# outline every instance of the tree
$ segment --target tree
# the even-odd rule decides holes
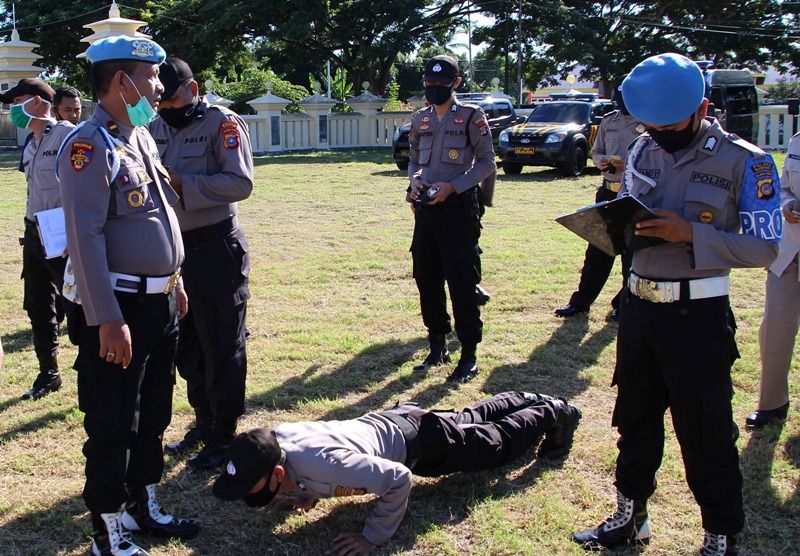
[[[272,70],[250,69],[244,73],[239,80],[227,82],[215,82],[213,88],[216,94],[234,101],[230,108],[239,114],[255,114],[254,110],[247,102],[264,94],[268,89],[268,83],[272,84],[272,91],[275,95],[289,100],[294,103],[308,96],[308,92],[304,87],[292,84],[279,78]],[[300,111],[298,106],[289,106],[286,111],[295,112]]]

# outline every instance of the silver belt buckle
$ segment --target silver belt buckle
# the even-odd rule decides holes
[[[177,285],[180,278],[180,271],[178,270],[172,275],[171,275],[169,280],[163,292],[165,294],[169,294],[174,290]]]

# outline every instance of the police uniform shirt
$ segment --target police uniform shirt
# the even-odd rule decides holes
[[[791,138],[782,172],[780,193],[781,193],[781,206],[800,199],[800,132]],[[778,255],[769,270],[780,277],[786,269],[797,256],[800,251],[800,224],[790,224],[783,227],[783,234],[780,242]]]
[[[379,414],[369,413],[359,418],[345,421],[318,421],[281,424],[273,429],[279,442],[286,455],[285,466],[289,477],[303,492],[315,498],[375,494],[380,498],[377,505],[366,521],[362,533],[369,542],[379,546],[389,540],[399,526],[405,512],[412,484],[412,472],[403,463],[406,457],[405,439],[399,427]]]
[[[73,132],[66,140],[58,158],[58,170],[62,200],[65,212],[68,246],[79,293],[88,325],[95,325],[123,319],[115,297],[109,271],[140,276],[166,276],[174,273],[183,261],[183,245],[176,216],[170,205],[179,199],[168,183],[168,174],[160,163],[155,143],[144,127],[131,128],[114,121],[101,105],[97,105],[92,118]]]
[[[596,139],[591,150],[591,155],[596,166],[600,168],[600,161],[597,155],[614,155],[619,156],[621,160],[625,161],[629,145],[642,133],[637,130],[638,124],[633,117],[624,115],[621,111],[615,110],[608,114],[602,119]],[[620,182],[622,178],[622,171],[618,170],[613,173],[603,172],[602,177],[609,182]]]
[[[408,174],[411,178],[421,170],[421,180],[426,183],[444,182],[449,183],[454,187],[456,193],[461,193],[475,186],[493,173],[496,169],[491,133],[484,113],[481,108],[461,104],[456,100],[440,120],[437,116],[433,106],[422,109],[413,116],[409,134],[410,156]]]
[[[194,120],[184,128],[178,129],[172,127],[159,117],[150,124],[150,130],[155,140],[162,162],[181,176],[181,202],[174,206],[183,232],[217,223],[238,213],[236,202],[247,198],[253,190],[253,163],[251,146],[247,124],[236,114],[224,107],[211,105],[202,97]]]
[[[630,147],[620,195],[628,192],[637,197],[647,206],[675,212],[691,223],[693,239],[692,244],[671,242],[635,251],[631,270],[639,275],[651,279],[688,279],[727,275],[732,267],[767,267],[775,257],[782,227],[779,200],[779,179],[773,158],[757,147],[723,130],[717,122],[702,121],[703,129],[690,146],[672,155],[661,149],[646,133]]]
[[[59,149],[65,138],[75,127],[72,123],[65,121],[58,122],[54,120],[46,125],[39,137],[34,134],[26,146],[22,158],[22,169],[26,176],[28,184],[28,193],[26,215],[27,220],[35,221],[35,213],[59,207],[61,203],[58,181],[55,174],[57,156]]]

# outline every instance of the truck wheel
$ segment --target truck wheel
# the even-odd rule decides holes
[[[502,162],[502,167],[504,174],[512,175],[521,173],[523,166],[521,163],[509,162]]]
[[[573,150],[571,158],[564,162],[558,163],[558,168],[562,175],[566,177],[573,177],[580,176],[586,168],[587,156],[585,149],[582,145],[577,145]]]
[[[404,171],[408,169],[409,163],[410,162],[404,161],[396,161],[396,165],[399,170]]]

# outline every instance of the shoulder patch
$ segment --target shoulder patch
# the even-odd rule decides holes
[[[240,140],[238,124],[234,119],[227,119],[220,124],[220,132],[223,137],[223,144],[225,149],[230,150],[235,150],[239,148],[240,144]]]
[[[79,172],[85,169],[91,162],[93,157],[94,145],[88,142],[80,141],[74,141],[70,147],[70,162],[74,170]]]
[[[717,137],[713,136],[709,136],[706,140],[705,144],[703,145],[702,149],[709,152],[714,151],[714,150],[718,142],[718,141]]]

